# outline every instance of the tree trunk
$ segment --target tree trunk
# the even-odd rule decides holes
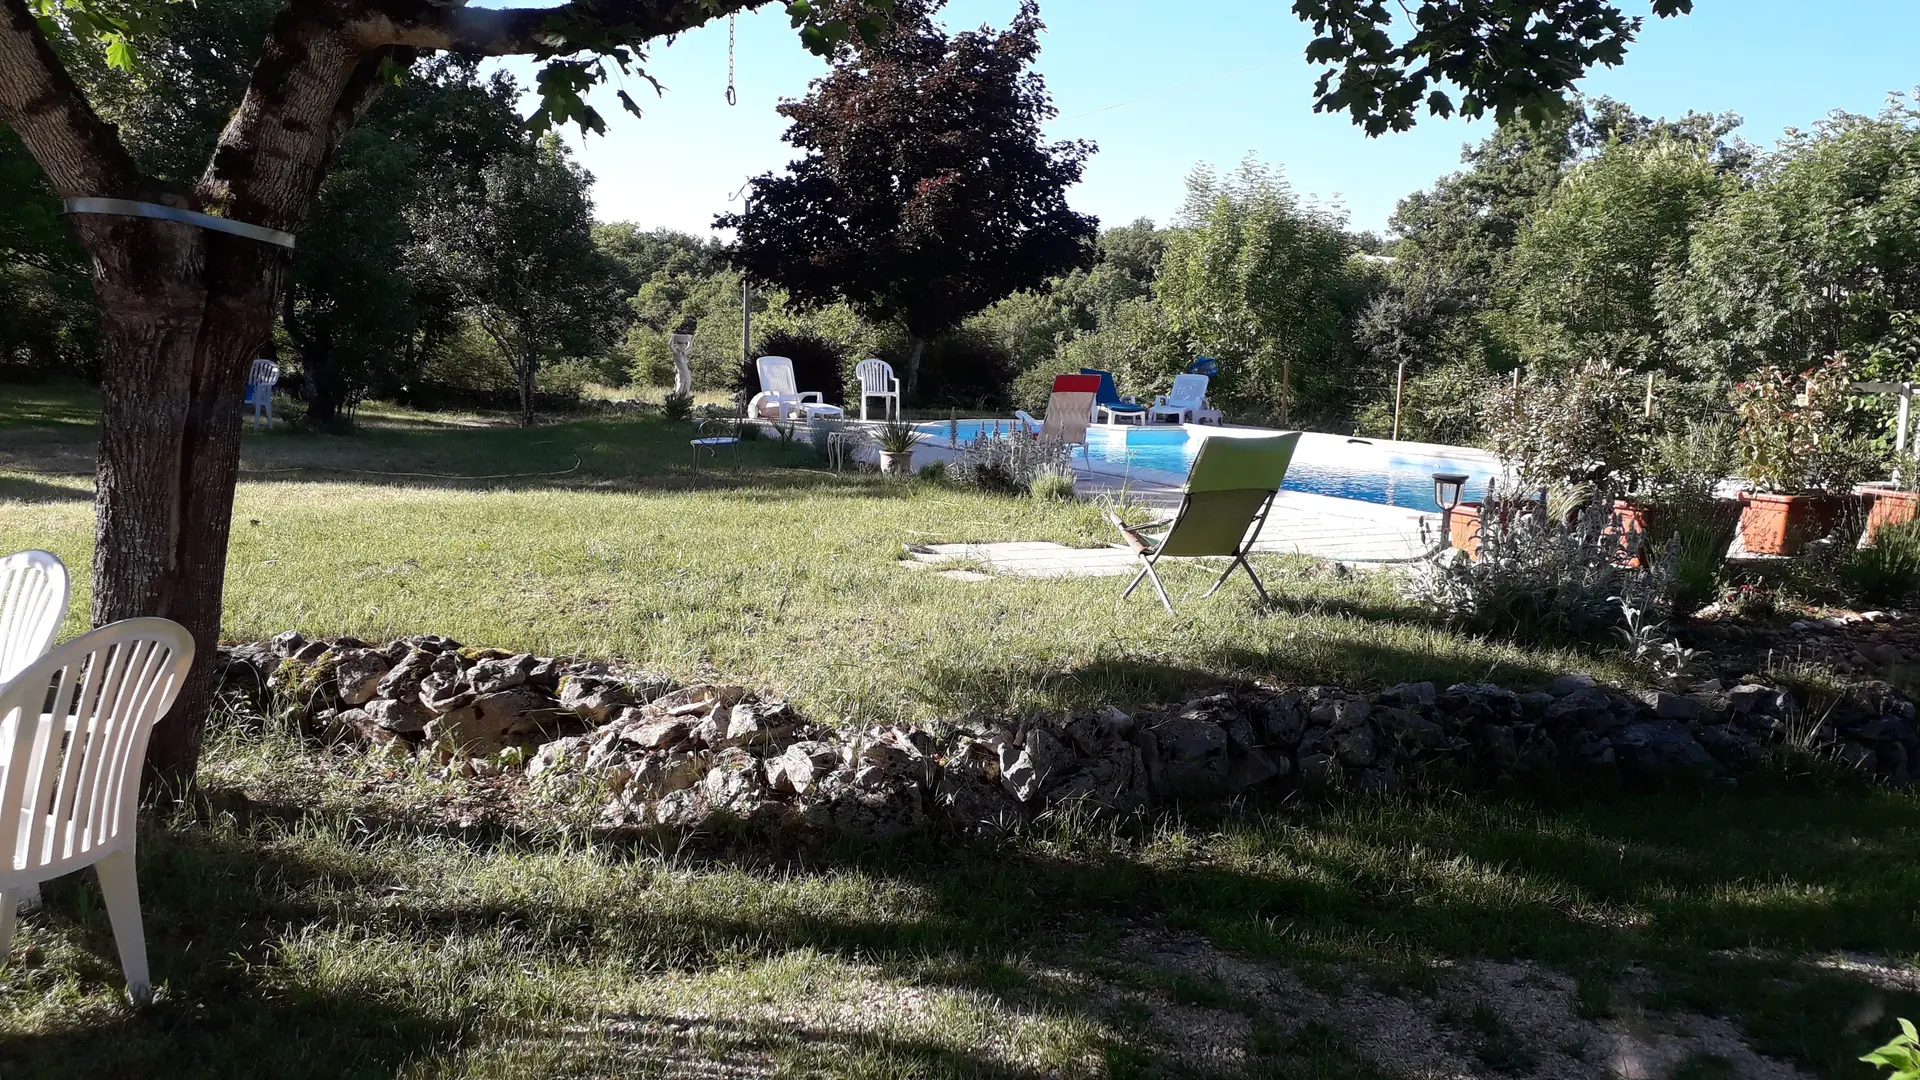
[[[521,412],[520,421],[522,427],[532,427],[535,421],[535,398],[538,363],[531,359],[525,359],[518,367]]]
[[[916,394],[918,389],[920,365],[926,343],[924,338],[909,333],[909,352],[904,362],[901,377],[901,387],[904,397],[910,397]]]
[[[151,738],[146,759],[148,797],[184,791],[191,784],[206,712],[212,698],[227,544],[242,422],[241,409],[250,362],[269,337],[283,260],[280,249],[183,225],[132,218],[85,219],[101,316],[103,429],[96,478],[96,527],[91,618],[94,626],[151,614],[179,621],[194,635],[197,653],[180,696]]]

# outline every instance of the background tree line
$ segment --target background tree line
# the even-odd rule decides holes
[[[906,5],[908,29],[870,47],[850,39],[805,100],[784,107],[803,157],[790,174],[757,180],[758,214],[725,219],[741,243],[593,221],[590,180],[555,139],[533,135],[516,113],[520,88],[472,58],[444,55],[392,72],[393,85],[342,147],[293,262],[275,341],[292,390],[321,423],[368,395],[414,404],[562,405],[589,385],[654,387],[671,381],[670,334],[692,333],[695,389],[723,393],[752,387],[742,352],[742,274],[753,276],[754,351],[793,355],[808,386],[841,401],[855,362],[878,355],[909,376],[910,405],[995,410],[1039,405],[1055,372],[1110,368],[1128,393],[1158,393],[1198,353],[1222,361],[1213,396],[1235,419],[1387,434],[1398,365],[1408,365],[1403,437],[1480,443],[1487,388],[1517,369],[1550,377],[1593,363],[1663,376],[1667,394],[1710,396],[1763,363],[1801,366],[1834,350],[1853,354],[1871,378],[1909,378],[1920,359],[1920,112],[1899,96],[1878,116],[1837,114],[1762,154],[1738,138],[1734,116],[1650,119],[1612,100],[1577,101],[1556,117],[1511,120],[1463,153],[1462,169],[1401,201],[1386,241],[1350,230],[1343,210],[1299,196],[1276,167],[1250,159],[1224,175],[1201,166],[1167,227],[1143,220],[1101,231],[1062,201],[1093,146],[1040,141],[1052,105],[1030,68],[1040,23],[1029,5],[1007,31],[947,35],[932,4]],[[171,5],[138,73],[110,69],[75,47],[71,63],[147,170],[182,181],[206,155],[277,4],[253,0],[218,6]],[[0,364],[91,373],[95,334],[84,260],[38,170],[9,131],[0,135]],[[953,181],[953,162],[913,154],[926,145],[957,147],[952,159],[1000,162],[990,174]],[[976,229],[987,208],[1021,207],[1020,221]],[[977,255],[946,266],[918,254],[941,246]],[[903,172],[921,180],[893,204],[888,193]],[[947,140],[911,137],[943,123]]]

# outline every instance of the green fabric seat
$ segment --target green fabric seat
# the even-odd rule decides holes
[[[1154,523],[1131,527],[1109,514],[1143,564],[1140,572],[1120,595],[1123,600],[1144,580],[1150,580],[1168,612],[1174,610],[1155,569],[1159,559],[1224,557],[1233,559],[1205,595],[1216,593],[1236,567],[1244,569],[1263,601],[1268,598],[1263,586],[1246,559],[1280,489],[1301,433],[1290,432],[1268,437],[1206,437],[1189,473],[1181,506],[1173,517]],[[1155,539],[1146,534],[1163,526],[1167,530]]]

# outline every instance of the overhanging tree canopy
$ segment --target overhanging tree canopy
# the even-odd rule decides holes
[[[272,21],[242,95],[216,112],[227,118],[196,179],[170,180],[141,168],[117,129],[103,120],[66,65],[85,54],[123,68],[132,65],[161,0],[0,0],[0,119],[14,130],[59,197],[134,200],[298,234],[339,144],[399,66],[433,50],[486,56],[529,55],[543,60],[535,126],[573,122],[592,131],[605,126],[583,96],[615,67],[635,71],[647,43],[773,0],[582,0],[530,8],[469,8],[463,0],[287,0]],[[177,784],[190,782],[209,696],[240,436],[239,406],[249,362],[271,333],[288,256],[285,248],[171,220],[89,213],[71,218],[90,263],[99,318],[104,433],[98,463],[92,618],[96,624],[139,615],[169,616],[189,626],[201,648],[187,685],[150,743],[149,775]],[[1395,45],[1385,4],[1368,0],[1297,0],[1294,10],[1319,28],[1310,59],[1346,62],[1337,92],[1322,91],[1321,108],[1346,108],[1372,132],[1411,125],[1417,95],[1431,82],[1451,82],[1466,91],[1461,110],[1534,108],[1553,100],[1592,63],[1615,63],[1637,24],[1605,0],[1424,0],[1413,13],[1420,33]],[[808,47],[825,55],[855,36],[871,41],[880,33],[893,0],[786,0],[784,6]],[[1651,0],[1660,15],[1690,10],[1690,0]]]

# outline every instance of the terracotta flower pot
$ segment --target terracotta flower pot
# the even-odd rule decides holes
[[[1913,521],[1920,506],[1920,493],[1887,488],[1872,490],[1864,493],[1872,500],[1865,525],[1866,543],[1872,543],[1877,532],[1884,527]]]
[[[1617,542],[1618,550],[1613,559],[1616,565],[1637,569],[1645,564],[1645,549],[1649,526],[1650,509],[1625,499],[1614,500],[1612,516],[1606,535]]]
[[[1452,510],[1448,518],[1449,541],[1452,548],[1466,551],[1470,559],[1479,559],[1479,542],[1482,502],[1463,502]]]
[[[1799,554],[1808,542],[1820,534],[1822,526],[1832,521],[1833,513],[1828,497],[1820,495],[1749,493],[1742,494],[1741,534],[1745,550],[1751,554],[1791,556]]]
[[[1448,519],[1449,542],[1453,548],[1466,551],[1470,559],[1479,560],[1481,525],[1485,508],[1483,502],[1463,502],[1452,511]],[[1540,513],[1540,503],[1529,500],[1502,500],[1497,504],[1501,522],[1511,521],[1514,513]]]

